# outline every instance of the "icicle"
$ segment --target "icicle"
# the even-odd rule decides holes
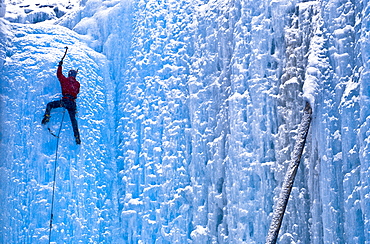
[[[279,198],[274,211],[269,231],[266,240],[266,244],[272,244],[276,243],[278,235],[281,225],[290,194],[294,181],[303,151],[311,120],[312,109],[309,103],[307,101],[306,104],[300,126],[299,127],[297,138],[292,156],[281,190]]]

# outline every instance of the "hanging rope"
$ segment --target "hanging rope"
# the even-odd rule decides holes
[[[61,122],[57,135],[54,136],[57,138],[56,152],[55,155],[54,167],[53,186],[52,199],[50,216],[50,220],[49,239],[49,244],[51,243],[51,236],[53,217],[54,199],[55,194],[56,176],[56,166],[58,158],[59,139],[59,137],[62,127],[64,119],[66,109],[64,108]]]

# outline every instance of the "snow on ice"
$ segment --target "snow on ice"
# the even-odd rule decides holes
[[[56,141],[40,123],[47,102],[60,98],[60,88],[55,72],[66,45],[70,48],[64,63],[64,73],[73,68],[79,68],[78,79],[81,83],[81,92],[77,100],[79,124],[82,144],[76,147],[68,115],[63,121],[58,153],[53,228],[50,242],[59,243],[264,243],[274,209],[293,149],[305,102],[309,102],[313,109],[311,127],[277,243],[368,243],[370,239],[370,125],[370,52],[369,41],[370,5],[367,1],[329,0],[316,1],[280,0],[247,1],[195,0],[74,0],[0,0],[0,181],[0,243],[49,243],[49,227]],[[51,128],[60,128],[64,110],[55,109],[51,115]]]

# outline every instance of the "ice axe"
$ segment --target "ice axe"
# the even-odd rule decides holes
[[[64,59],[66,55],[68,50],[68,46],[66,46],[65,49],[66,49],[64,54],[60,62],[60,64],[62,64]]]

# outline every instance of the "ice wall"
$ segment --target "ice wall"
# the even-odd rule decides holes
[[[1,189],[0,200],[3,210],[0,214],[1,229],[0,243],[48,243],[51,198],[57,139],[49,134],[48,130],[40,124],[47,102],[60,98],[60,86],[56,76],[57,65],[63,54],[64,46],[69,45],[69,52],[64,62],[64,72],[71,68],[79,68],[78,79],[81,83],[81,92],[78,98],[78,122],[83,144],[79,147],[75,145],[68,113],[63,114],[62,108],[53,111],[51,115],[50,128],[55,131],[61,128],[56,169],[56,181],[53,228],[51,241],[55,243],[111,243],[117,240],[115,232],[118,220],[115,188],[116,168],[112,144],[114,140],[112,118],[113,98],[113,85],[109,78],[109,69],[105,57],[86,46],[75,33],[63,27],[50,25],[10,25],[6,34],[9,39],[6,48],[6,57],[4,65],[1,69],[0,87],[1,99],[1,136],[0,153]]]
[[[120,203],[124,219],[130,224],[137,223],[135,229],[129,229],[124,238],[130,241],[151,238],[162,240],[201,243],[263,243],[275,197],[278,192],[294,142],[294,138],[305,99],[314,104],[314,120],[303,164],[300,169],[283,225],[280,243],[347,243],[353,240],[359,243],[367,241],[366,220],[369,211],[363,191],[367,188],[366,171],[360,169],[368,164],[359,158],[360,150],[366,155],[366,148],[360,146],[365,137],[359,131],[366,131],[365,114],[360,101],[366,98],[360,85],[364,69],[361,47],[367,40],[364,34],[366,3],[343,1],[292,2],[288,1],[265,1],[254,4],[236,1],[226,3],[197,1],[166,4],[150,1],[146,4],[137,4],[133,14],[136,18],[133,40],[133,54],[129,58],[121,105],[124,109],[119,126],[122,153],[120,173],[123,197]],[[173,196],[185,206],[171,215],[166,204],[155,205],[160,199],[145,196],[155,188],[156,195]],[[157,231],[158,225],[165,230],[172,217],[182,221],[187,235],[174,231],[148,236],[141,228]],[[188,173],[178,186],[163,184],[169,179],[176,182],[183,167]],[[175,110],[168,109],[169,102],[176,97],[185,98]],[[181,168],[161,179],[163,167],[168,161],[170,168]],[[169,138],[169,133],[182,148],[177,145],[165,143],[154,138]],[[181,160],[187,164],[169,162],[167,156],[177,151],[176,159]],[[178,125],[165,123],[176,121],[179,112],[183,114],[189,113]],[[185,195],[169,193],[172,187]],[[175,54],[168,49],[180,44]],[[182,158],[180,153],[189,152],[189,157]],[[176,80],[175,87],[169,90]]]
[[[368,230],[365,225],[369,208],[359,203],[367,197],[360,193],[367,187],[361,182],[365,179],[361,169],[368,162],[361,160],[359,153],[364,150],[361,145],[361,136],[359,129],[367,126],[362,120],[361,113],[367,109],[361,106],[361,101],[366,93],[359,85],[368,83],[361,76],[366,72],[366,64],[367,60],[362,58],[363,32],[367,21],[361,17],[366,15],[363,8],[367,3],[359,1],[355,2],[340,1],[335,3],[329,1],[319,9],[323,20],[317,36],[323,38],[320,50],[315,59],[310,60],[310,65],[316,68],[314,75],[318,80],[319,87],[315,101],[316,115],[312,128],[312,141],[310,157],[307,159],[309,188],[312,193],[310,208],[314,225],[312,229],[312,239],[318,243],[317,236],[323,235],[323,242],[345,243],[350,242],[350,236],[358,243],[363,243],[368,240]],[[331,228],[325,228],[328,224]],[[312,197],[316,195],[320,197]]]
[[[357,177],[357,183],[359,184],[354,187],[359,190],[355,192],[359,201],[355,203],[349,196],[347,202],[353,206],[352,212],[356,212],[355,219],[353,215],[348,217],[352,219],[352,221],[363,221],[364,235],[364,241],[370,241],[369,225],[370,213],[369,214],[370,205],[369,194],[370,190],[369,185],[370,185],[369,170],[369,140],[368,140],[370,128],[369,121],[370,108],[369,79],[369,54],[369,45],[368,41],[369,35],[369,26],[370,20],[369,18],[370,8],[368,4],[363,6],[363,25],[361,26],[360,43],[358,49],[361,54],[363,64],[363,68],[359,67],[361,73],[357,90],[360,90],[360,95],[361,93],[359,104],[361,108],[359,116],[360,126],[358,133],[359,134],[358,139],[358,155],[361,163],[356,166],[355,177]],[[355,228],[355,232],[362,232],[361,225]]]
[[[6,10],[6,6],[4,0],[0,0],[0,71],[1,70],[3,66],[3,63],[5,59],[5,50],[6,36],[5,34],[6,30],[6,26],[2,19],[1,18],[4,17]]]
[[[6,9],[5,0],[1,0],[0,3],[0,17],[4,17],[5,15]]]
[[[12,42],[6,43],[7,56],[3,70],[6,75],[1,81],[1,124],[21,133],[21,141],[10,132],[2,132],[1,144],[3,156],[7,158],[1,166],[3,173],[1,192],[10,192],[10,197],[1,199],[10,210],[0,215],[5,224],[1,231],[0,240],[13,240],[19,235],[25,243],[44,239],[48,214],[39,207],[49,205],[53,140],[39,142],[31,138],[48,136],[39,124],[45,103],[59,92],[58,84],[52,85],[53,92],[44,87],[40,91],[28,83],[31,78],[41,85],[41,77],[52,77],[57,60],[35,50],[40,49],[57,54],[66,44],[79,47],[70,62],[85,69],[81,77],[85,85],[79,101],[83,144],[79,150],[69,141],[63,141],[61,149],[64,176],[57,179],[64,184],[58,191],[60,215],[56,221],[55,239],[64,242],[85,241],[91,238],[92,242],[125,243],[264,243],[274,204],[278,195],[295,139],[305,101],[309,101],[313,109],[313,119],[302,163],[298,172],[279,238],[279,243],[365,243],[369,241],[369,147],[368,143],[369,123],[368,40],[369,2],[360,0],[284,1],[215,1],[189,0],[177,1],[137,0],[91,1],[80,1],[80,6],[54,22],[68,28],[36,26],[8,25]],[[10,215],[29,217],[17,222],[8,221]],[[33,62],[31,56],[47,57],[41,64]],[[62,131],[71,138],[68,127]],[[34,102],[36,97],[43,97],[42,102]],[[27,239],[27,233],[33,233],[32,238]],[[43,161],[48,167],[42,169]]]
[[[164,5],[151,0],[149,4],[135,5],[137,24],[132,37],[134,55],[130,56],[120,107],[124,108],[119,127],[122,155],[118,163],[122,180],[122,199],[120,203],[126,230],[131,225],[124,237],[128,242],[153,238],[164,242],[195,243],[263,243],[266,235],[273,203],[274,189],[283,175],[282,158],[288,159],[293,135],[287,135],[299,121],[299,110],[303,105],[298,82],[293,82],[295,73],[286,78],[288,82],[280,89],[280,77],[294,66],[284,65],[286,47],[284,28],[292,22],[289,16],[295,13],[294,3],[277,3],[247,4],[242,2],[226,3],[183,2]],[[296,120],[280,122],[283,118],[283,112],[291,115]],[[153,191],[166,199],[156,198],[149,194]],[[276,137],[279,129],[283,131],[280,138]],[[308,226],[302,232],[308,236]],[[174,206],[169,209],[167,202]]]
[[[11,22],[16,23],[33,24],[48,21],[52,22],[68,13],[72,12],[78,5],[79,0],[40,0],[36,1],[32,0],[22,0],[18,1],[8,0],[4,0],[3,2],[8,5],[5,15],[5,9],[3,9],[5,16],[3,15],[2,17]]]

